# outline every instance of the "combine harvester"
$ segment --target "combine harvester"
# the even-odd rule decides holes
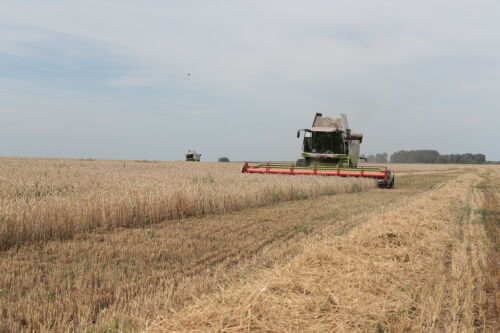
[[[297,138],[301,137],[299,132],[304,131],[302,159],[297,160],[296,164],[283,162],[245,162],[242,169],[242,173],[301,175],[313,175],[370,178],[376,180],[379,187],[384,188],[394,188],[394,175],[385,167],[370,166],[358,167],[358,161],[360,157],[360,145],[364,134],[351,132],[346,115],[342,113],[340,118],[323,117],[322,113],[316,113],[312,127],[308,129],[297,130]]]
[[[189,150],[187,154],[185,155],[186,157],[186,161],[191,161],[200,162],[201,156],[201,154],[197,153],[194,149],[193,151]]]

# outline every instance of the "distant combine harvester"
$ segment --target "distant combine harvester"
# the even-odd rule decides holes
[[[195,161],[199,162],[201,158],[201,154],[198,153],[197,154],[195,150],[191,151],[190,149],[186,155],[186,161]]]

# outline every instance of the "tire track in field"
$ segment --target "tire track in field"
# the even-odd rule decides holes
[[[497,177],[484,177],[487,179],[478,187],[482,190],[484,197],[483,209],[482,214],[485,230],[492,244],[492,248],[488,258],[488,276],[486,288],[487,301],[486,304],[486,321],[485,325],[492,328],[496,327],[500,324],[499,320],[500,316],[500,231],[500,204],[499,200],[500,184],[500,179]]]

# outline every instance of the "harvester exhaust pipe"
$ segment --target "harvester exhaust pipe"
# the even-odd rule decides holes
[[[313,121],[312,127],[315,127],[316,121],[317,119],[322,117],[322,113],[317,113],[316,112],[315,117]]]

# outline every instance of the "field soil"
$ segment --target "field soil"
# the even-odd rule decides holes
[[[497,323],[499,298],[498,279],[498,197],[500,180],[497,169],[449,166],[438,170],[408,171],[396,176],[397,186],[391,191],[368,186],[349,186],[330,194],[326,191],[315,194],[289,196],[286,200],[272,199],[228,212],[218,211],[200,216],[170,218],[166,221],[86,229],[63,238],[27,239],[7,247],[0,254],[0,332],[47,331],[67,332],[158,331],[261,332],[385,331],[464,331],[491,330]],[[308,177],[300,177],[296,184],[300,190]],[[197,177],[210,183],[207,172]],[[280,177],[277,181],[299,177]],[[265,188],[257,177],[256,185]],[[216,174],[211,180],[223,180]]]

